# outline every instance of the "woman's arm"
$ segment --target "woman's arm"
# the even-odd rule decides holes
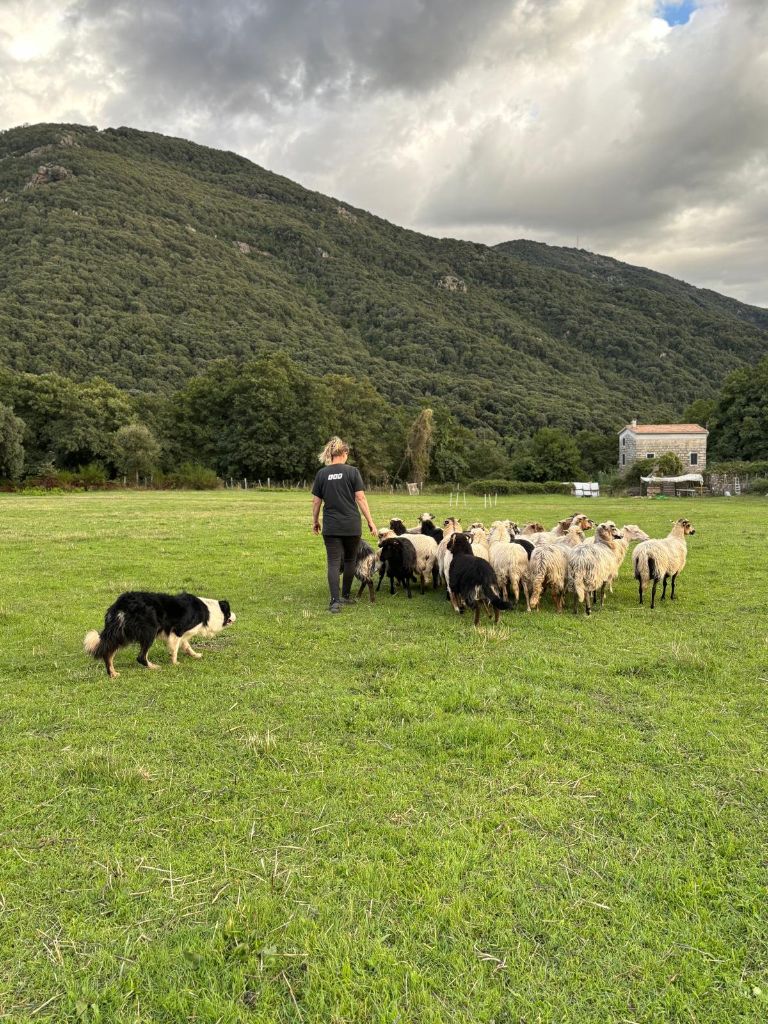
[[[370,531],[374,536],[378,536],[378,532],[370,512],[366,496],[364,491],[355,491],[355,499],[359,507],[367,522]]]
[[[322,502],[322,499],[313,495],[312,516],[313,521],[312,525],[313,533],[319,534],[321,530],[319,519],[320,510]]]

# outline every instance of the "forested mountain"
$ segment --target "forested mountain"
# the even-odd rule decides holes
[[[506,438],[529,436],[538,426],[614,429],[631,414],[647,420],[672,420],[692,399],[713,396],[729,371],[757,361],[768,349],[768,312],[602,256],[525,241],[489,246],[421,235],[309,190],[235,155],[147,132],[52,124],[21,127],[0,133],[0,366],[37,374],[52,371],[80,380],[100,377],[130,392],[165,394],[178,389],[215,359],[260,357],[278,350],[317,375],[335,372],[369,379],[390,402],[416,407],[424,399],[440,398],[461,423]]]

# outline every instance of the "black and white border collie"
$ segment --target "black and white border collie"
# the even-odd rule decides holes
[[[159,667],[148,660],[148,651],[158,636],[166,639],[172,663],[176,665],[179,648],[197,660],[203,656],[190,647],[189,638],[193,636],[210,637],[237,620],[228,602],[202,598],[186,593],[175,595],[140,591],[123,593],[106,611],[103,631],[90,630],[83,639],[85,652],[97,659],[104,660],[108,677],[115,678],[120,674],[115,670],[113,659],[118,650],[132,643],[139,643],[138,663],[154,670]]]

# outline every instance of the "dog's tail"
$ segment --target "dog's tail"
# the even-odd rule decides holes
[[[107,614],[103,631],[90,630],[84,637],[84,647],[85,653],[97,659],[102,659],[118,650],[125,642],[125,617],[122,611],[115,613],[110,609]]]
[[[85,634],[84,643],[84,647],[85,653],[95,658],[101,657],[100,649],[101,645],[101,634],[96,630],[91,630]]]

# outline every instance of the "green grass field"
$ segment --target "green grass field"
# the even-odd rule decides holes
[[[506,613],[498,627],[475,630],[437,593],[389,596],[328,616],[322,541],[310,535],[308,494],[222,492],[0,497],[2,588],[0,595],[0,1018],[13,1021],[218,1022],[475,1022],[681,1022],[721,1024],[768,1019],[766,892],[766,685],[768,678],[765,501],[599,501],[585,510],[665,535],[673,518],[687,514],[697,528],[675,602],[639,609],[628,561],[606,609],[592,616]],[[116,682],[82,652],[82,638],[122,589],[188,590],[231,601],[239,621],[174,669],[163,646],[152,649],[161,671],[142,670],[127,650],[118,655]],[[492,516],[471,500],[463,521],[507,515],[551,522],[575,509],[573,498],[502,499]],[[448,513],[446,500],[373,496],[371,506],[380,525],[393,514]]]

